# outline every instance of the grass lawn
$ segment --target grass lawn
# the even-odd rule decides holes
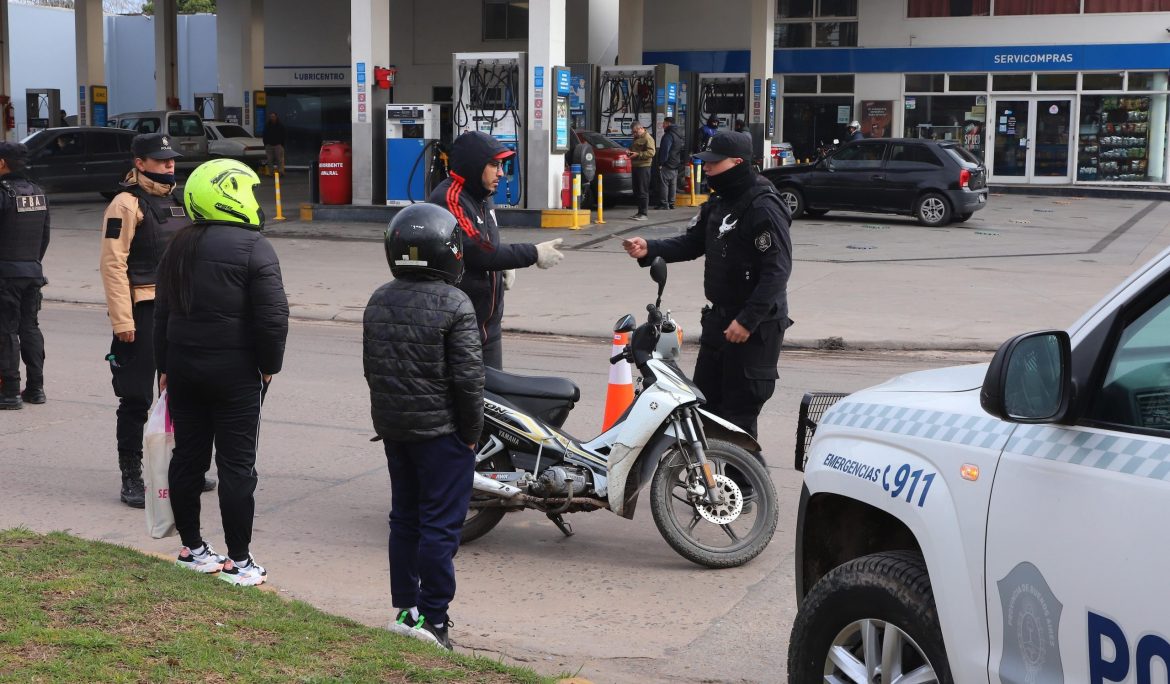
[[[63,682],[144,682],[148,681],[255,682],[553,682],[532,672],[485,659],[448,654],[434,646],[321,612],[306,603],[284,599],[273,592],[234,586],[120,546],[83,540],[61,533],[41,535],[22,529],[0,531],[0,682],[58,681]]]

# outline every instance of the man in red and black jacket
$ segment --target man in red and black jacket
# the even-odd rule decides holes
[[[456,217],[464,235],[465,272],[458,286],[469,296],[475,309],[482,345],[485,365],[502,370],[501,322],[503,314],[504,290],[509,288],[514,278],[514,269],[535,265],[543,269],[551,268],[564,257],[558,248],[562,242],[560,238],[536,244],[501,244],[495,214],[493,196],[503,175],[503,163],[515,153],[487,133],[472,131],[460,135],[453,143],[449,154],[450,174],[430,195],[428,202],[444,207]]]

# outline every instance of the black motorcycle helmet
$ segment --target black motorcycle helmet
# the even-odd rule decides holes
[[[446,209],[437,205],[420,203],[411,205],[399,211],[388,225],[384,240],[387,261],[395,278],[438,277],[452,284],[459,283],[464,271],[462,233],[454,216]]]

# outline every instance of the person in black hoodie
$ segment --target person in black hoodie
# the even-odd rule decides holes
[[[27,162],[27,149],[23,144],[0,141],[0,409],[21,409],[24,402],[38,404],[46,402],[43,390],[44,342],[37,318],[41,303],[41,289],[45,282],[41,262],[47,250],[50,232],[48,204],[42,189],[24,176],[23,172]],[[22,356],[27,370],[26,389],[21,393],[20,363]]]
[[[251,586],[265,582],[266,570],[255,562],[250,552],[257,473],[255,467],[262,399],[273,376],[281,370],[287,337],[289,309],[276,252],[260,231],[265,217],[252,192],[260,177],[240,161],[221,159],[203,164],[192,173],[184,187],[184,204],[194,224],[176,233],[159,264],[154,323],[155,360],[162,388],[168,389],[170,413],[174,424],[175,446],[169,468],[170,501],[183,546],[176,561],[179,566],[206,573],[216,573],[231,584]],[[220,479],[219,500],[228,558],[216,554],[201,536],[199,497],[203,478],[210,466],[213,446]]]
[[[392,631],[450,648],[447,610],[456,590],[454,560],[471,496],[475,465],[475,447],[483,427],[485,374],[475,313],[468,296],[456,287],[464,271],[461,231],[454,216],[444,208],[419,203],[401,210],[389,225],[383,242],[394,280],[378,288],[369,301],[363,317],[363,364],[371,398],[371,413],[377,435],[383,440],[391,482],[389,553],[392,606],[397,610],[388,627]]]
[[[789,212],[770,182],[751,168],[752,145],[750,135],[725,131],[714,136],[708,149],[695,155],[703,159],[714,195],[703,205],[683,236],[649,241],[636,236],[622,242],[628,254],[647,267],[659,255],[669,262],[692,260],[704,255],[704,292],[711,305],[702,312],[700,346],[694,374],[695,383],[707,398],[707,409],[757,437],[757,418],[765,402],[773,395],[778,375],[777,365],[784,333],[789,324],[786,288],[792,265]]]
[[[428,202],[444,207],[454,215],[464,235],[464,249],[466,269],[459,287],[469,296],[475,309],[482,345],[485,365],[502,370],[501,323],[504,305],[504,290],[509,289],[515,276],[514,269],[535,265],[543,269],[551,268],[564,257],[558,249],[563,240],[559,238],[536,244],[501,244],[492,197],[503,174],[503,164],[515,153],[490,135],[475,130],[461,134],[453,143],[450,152],[450,175],[430,195]]]

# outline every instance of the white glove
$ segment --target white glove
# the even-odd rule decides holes
[[[563,253],[557,249],[563,242],[563,238],[556,238],[556,239],[536,244],[537,256],[537,260],[536,265],[542,269],[547,269],[552,267],[561,261],[564,257]]]
[[[510,290],[514,284],[516,276],[516,269],[508,269],[502,272],[503,286],[505,290]]]

